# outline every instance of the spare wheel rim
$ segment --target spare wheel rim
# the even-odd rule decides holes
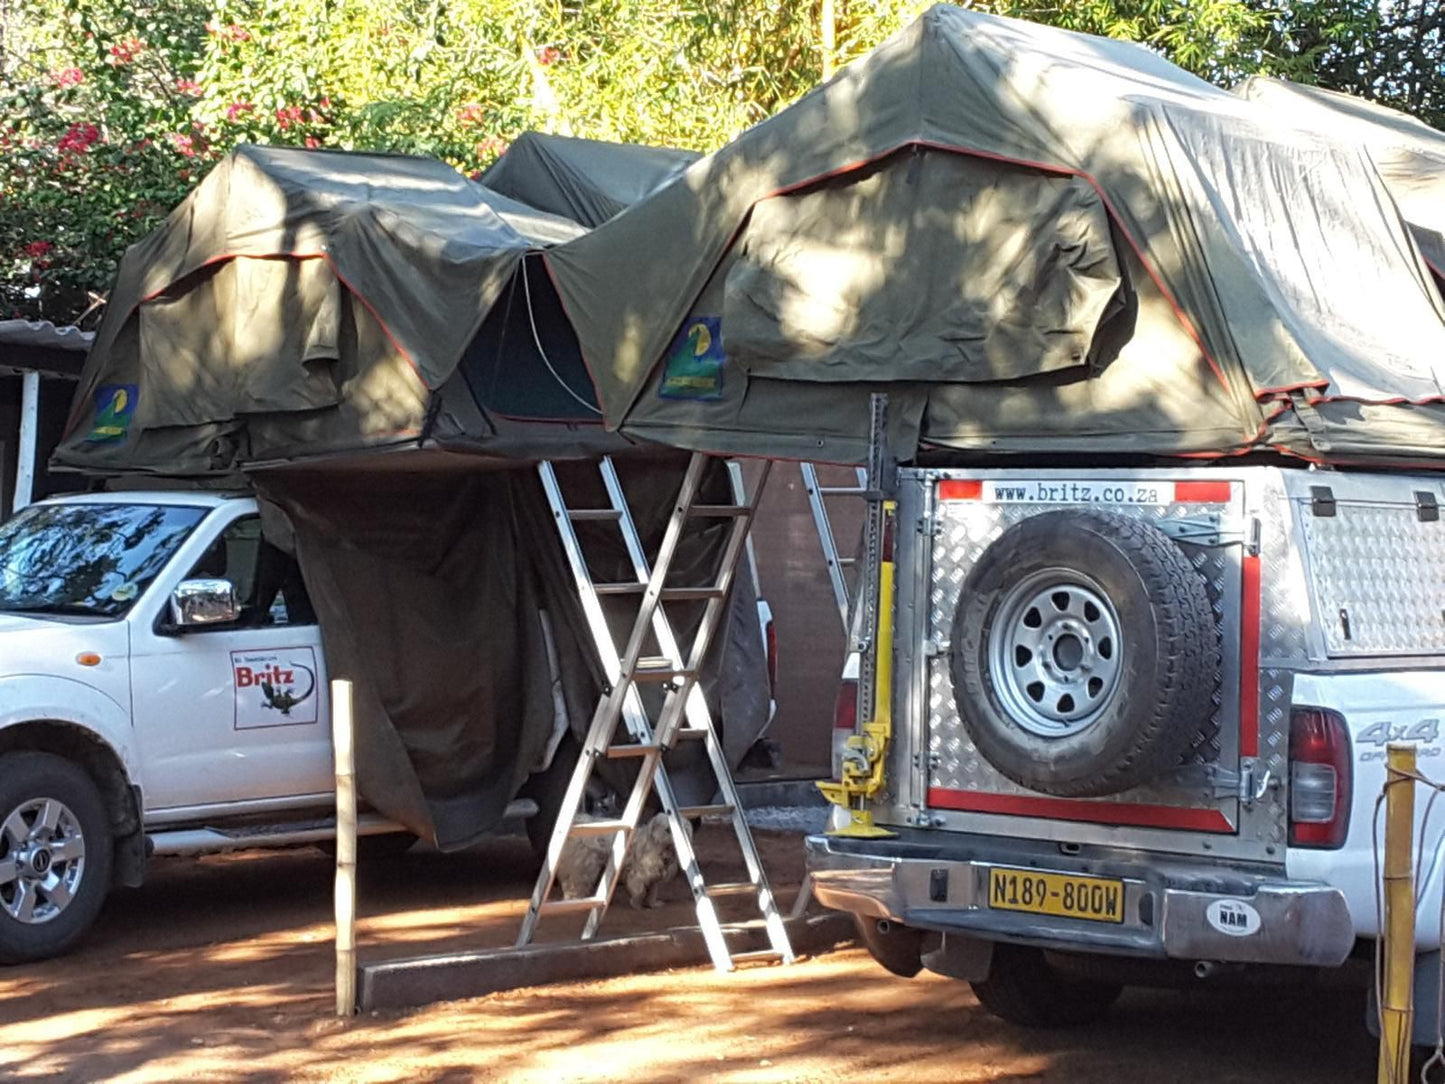
[[[0,908],[13,919],[27,925],[39,925],[57,918],[72,902],[79,888],[85,869],[85,843],[78,819],[67,805],[54,798],[39,797],[27,800],[12,809],[0,824]]]
[[[1025,577],[1005,594],[987,636],[987,661],[991,682],[1010,720],[1028,733],[1045,738],[1067,738],[1088,729],[1108,706],[1118,686],[1124,650],[1117,611],[1103,588],[1089,576],[1072,569],[1048,568]]]

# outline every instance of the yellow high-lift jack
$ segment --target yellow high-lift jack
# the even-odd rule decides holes
[[[865,576],[877,568],[875,605],[870,608],[877,627],[869,645],[872,681],[860,688],[860,709],[868,713],[859,731],[847,739],[840,781],[817,783],[826,799],[848,813],[848,823],[828,830],[830,835],[865,838],[894,837],[896,833],[875,823],[870,805],[884,788],[886,755],[892,732],[892,707],[895,571],[893,544],[896,501],[884,496],[885,483],[892,485],[886,450],[886,395],[872,395],[868,482],[869,514]]]

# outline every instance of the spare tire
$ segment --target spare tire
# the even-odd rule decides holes
[[[1009,527],[979,558],[962,585],[952,624],[950,658],[956,704],[963,723],[980,754],[1007,778],[1038,792],[1067,797],[1102,796],[1130,789],[1177,765],[1212,724],[1219,667],[1219,638],[1205,584],[1185,552],[1160,530],[1142,519],[1083,508],[1046,512]]]

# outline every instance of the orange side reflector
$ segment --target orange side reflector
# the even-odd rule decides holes
[[[938,500],[977,500],[981,498],[983,483],[978,480],[944,480],[939,482],[938,489]]]
[[[1176,502],[1191,503],[1229,503],[1232,495],[1232,483],[1225,481],[1187,481],[1174,483],[1174,498]]]
[[[101,663],[102,658],[99,654],[91,652],[82,652],[76,656],[76,661],[79,665],[89,667],[97,666]]]

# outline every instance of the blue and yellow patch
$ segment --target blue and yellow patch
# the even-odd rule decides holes
[[[666,355],[665,367],[658,393],[662,398],[699,400],[716,400],[722,397],[724,352],[722,342],[719,316],[699,316],[688,319],[673,341]]]
[[[100,386],[94,393],[95,417],[87,440],[91,442],[112,442],[125,440],[138,400],[138,384],[109,384]]]

